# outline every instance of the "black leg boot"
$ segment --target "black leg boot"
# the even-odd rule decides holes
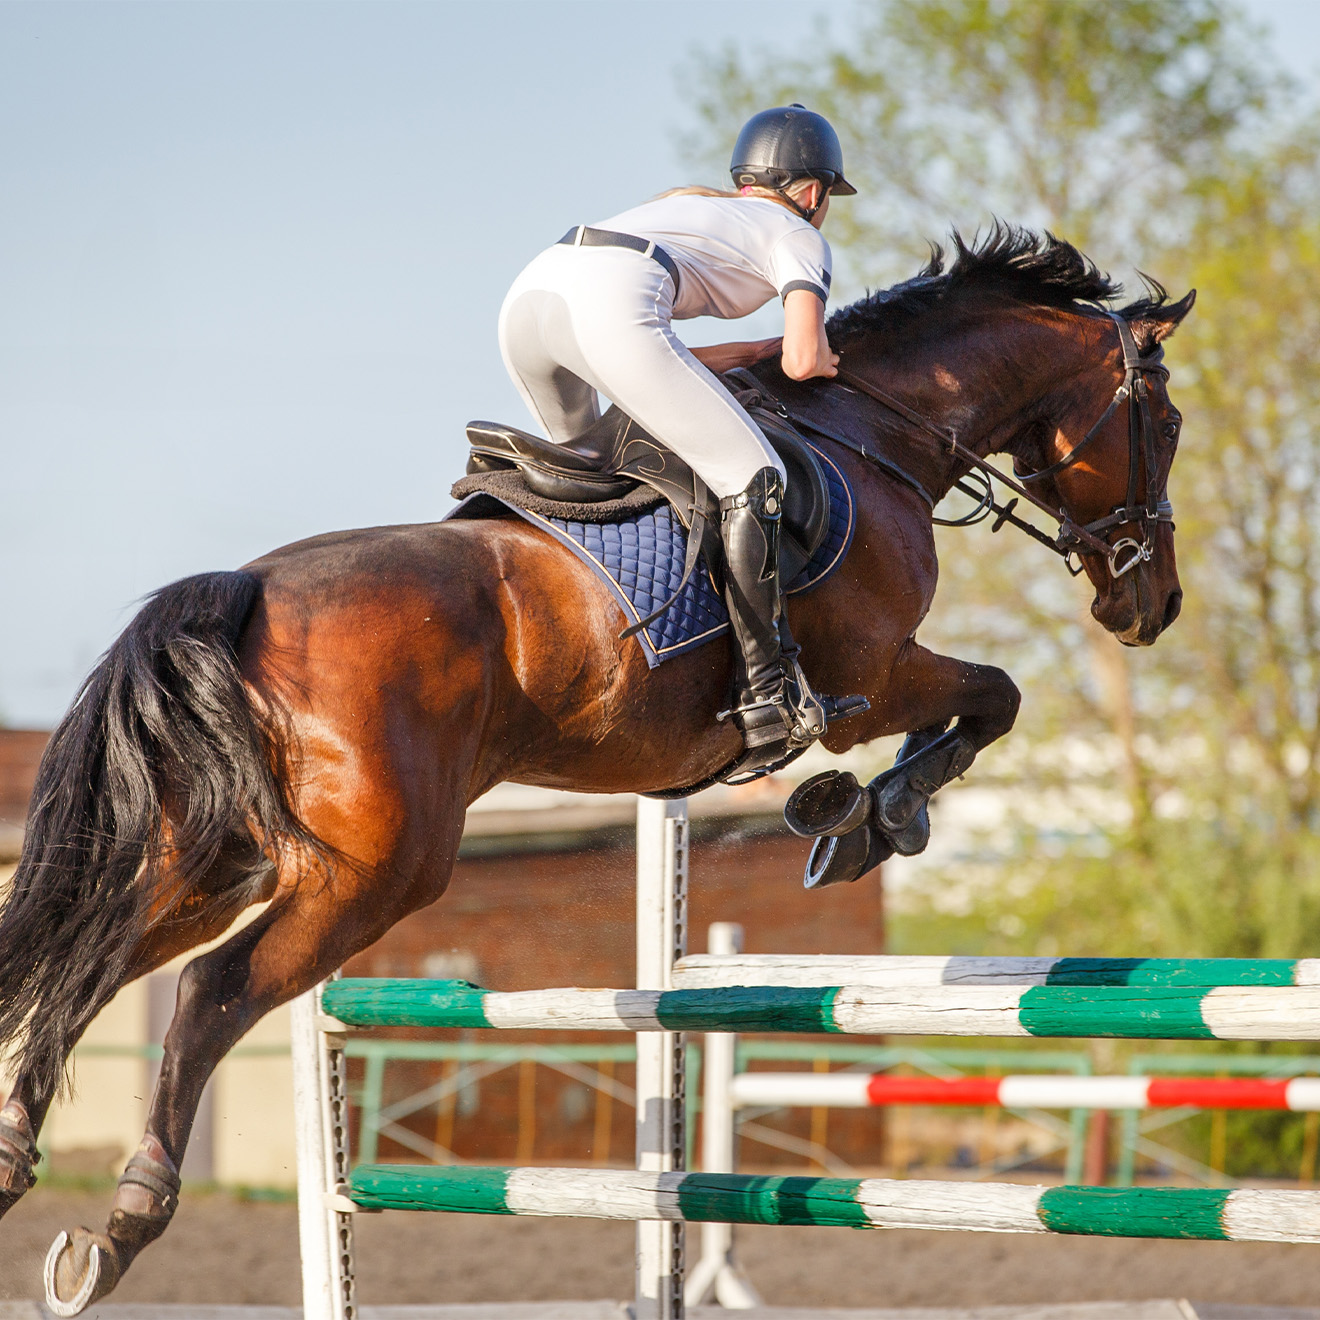
[[[760,470],[742,493],[721,500],[720,507],[725,564],[724,594],[735,642],[735,705],[732,714],[751,759],[743,768],[750,770],[771,764],[786,753],[795,720],[788,704],[780,639],[779,535],[783,501],[783,480],[776,468],[767,467]]]

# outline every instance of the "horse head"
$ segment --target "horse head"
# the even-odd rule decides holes
[[[1162,346],[1194,304],[1194,291],[1175,304],[1151,281],[1149,295],[1116,311],[1110,308],[1121,287],[1066,241],[996,222],[975,244],[954,233],[955,258],[946,268],[943,249],[933,246],[931,261],[913,280],[875,292],[834,314],[829,323],[831,345],[847,356],[840,369],[841,384],[880,401],[888,416],[876,426],[872,443],[894,455],[939,499],[973,466],[989,479],[1003,476],[984,462],[993,453],[1011,453],[1018,481],[1013,488],[1063,524],[1055,548],[1077,557],[1097,592],[1091,610],[1097,621],[1127,645],[1150,645],[1174,620],[1182,607],[1167,486],[1181,419],[1168,394]],[[1012,516],[1012,502],[995,526]]]
[[[1017,475],[1071,521],[1063,529],[1064,544],[1071,544],[1097,593],[1090,609],[1094,618],[1127,646],[1151,645],[1180,613],[1182,598],[1175,558],[1172,506],[1167,494],[1169,474],[1178,443],[1182,417],[1170,399],[1162,346],[1192,307],[1196,291],[1171,304],[1159,289],[1156,295],[1100,318],[1086,317],[1088,327],[1103,326],[1089,370],[1084,368],[1058,392],[1056,409],[1037,433],[1036,453],[1026,461],[1018,456]]]

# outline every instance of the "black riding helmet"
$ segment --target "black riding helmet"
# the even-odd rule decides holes
[[[818,179],[836,196],[855,195],[856,189],[844,178],[842,151],[837,133],[824,117],[796,103],[759,112],[744,125],[734,147],[730,169],[735,186],[755,185],[771,188],[786,197],[805,218],[810,219],[816,208],[809,213],[786,196],[785,190],[793,181],[807,177]]]

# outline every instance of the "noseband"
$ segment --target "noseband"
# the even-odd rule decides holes
[[[1071,466],[1103,428],[1123,401],[1129,401],[1129,468],[1126,501],[1108,514],[1077,529],[1064,524],[1057,542],[1067,558],[1085,542],[1077,534],[1078,530],[1096,537],[1123,524],[1140,523],[1141,541],[1125,536],[1110,546],[1107,556],[1111,576],[1116,579],[1152,557],[1152,535],[1158,522],[1173,524],[1173,508],[1165,490],[1156,491],[1155,425],[1151,413],[1148,374],[1167,379],[1169,374],[1163,363],[1163,347],[1157,345],[1153,354],[1141,356],[1127,320],[1108,311],[1118,330],[1123,353],[1124,379],[1104,413],[1077,445],[1058,461],[1035,473],[1016,473],[1025,485],[1051,477]],[[1144,464],[1146,494],[1144,503],[1138,503],[1138,469]]]
[[[1074,567],[1072,557],[1083,550],[1104,556],[1112,579],[1118,579],[1153,556],[1152,534],[1157,523],[1173,523],[1173,511],[1166,490],[1155,490],[1155,426],[1151,413],[1148,374],[1168,379],[1162,345],[1145,357],[1140,353],[1128,322],[1121,315],[1105,310],[1118,329],[1123,353],[1124,378],[1102,416],[1064,457],[1037,472],[1023,474],[1014,466],[1024,485],[1008,477],[976,453],[962,445],[952,431],[934,424],[900,401],[843,368],[837,372],[838,381],[866,395],[942,443],[951,454],[983,474],[984,489],[980,492],[957,481],[957,487],[981,499],[981,507],[971,516],[954,521],[959,526],[994,511],[998,516],[993,531],[1008,521],[1058,553],[1074,576],[1082,570],[1080,564]],[[1054,476],[1074,463],[1125,400],[1129,403],[1129,469],[1126,501],[1103,517],[1084,525],[1075,524],[1064,509],[1056,510],[1027,488],[1027,484]],[[994,504],[990,481],[998,481],[1045,512],[1059,524],[1058,536],[1052,540],[1013,515],[1016,499],[1003,506]],[[1124,537],[1111,545],[1101,534],[1132,521],[1141,524],[1141,540]],[[1145,503],[1138,503],[1138,473],[1145,463]]]

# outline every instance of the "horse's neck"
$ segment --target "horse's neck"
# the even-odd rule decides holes
[[[953,332],[946,338],[932,338],[917,348],[891,358],[879,354],[869,360],[863,377],[896,398],[981,458],[1005,452],[1039,466],[1035,455],[1026,451],[1034,447],[1044,400],[1083,365],[1076,337],[1067,335],[1059,322],[1044,318],[1007,315],[1002,329]],[[937,497],[943,497],[966,470],[967,464],[929,435],[916,442],[904,442],[913,473]],[[892,432],[910,436],[913,426],[895,417]]]

